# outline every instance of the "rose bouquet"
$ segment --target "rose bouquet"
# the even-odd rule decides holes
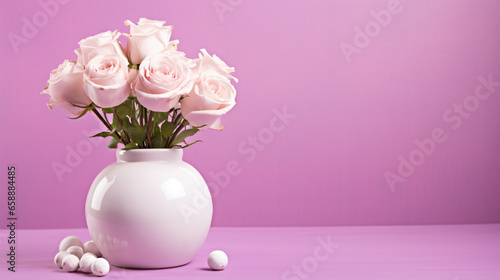
[[[78,57],[76,61],[65,60],[57,69],[51,71],[47,86],[42,93],[50,95],[48,108],[60,107],[76,120],[90,112],[94,113],[108,130],[97,134],[92,137],[111,137],[108,147],[116,148],[119,143],[123,144],[125,149],[152,148],[184,148],[197,142],[187,143],[186,138],[206,128],[223,130],[220,118],[234,106],[236,93],[231,81],[238,81],[231,74],[235,70],[216,56],[202,49],[197,59],[188,59],[184,53],[177,50],[178,40],[170,41],[173,26],[164,26],[165,22],[141,18],[137,25],[129,21],[124,22],[130,29],[130,34],[125,34],[127,42],[125,49],[118,40],[121,35],[118,31],[107,31],[79,41],[79,48],[75,51]]]

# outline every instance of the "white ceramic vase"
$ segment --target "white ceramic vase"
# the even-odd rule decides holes
[[[183,151],[179,149],[134,149],[134,150],[117,150],[117,161],[104,169],[95,179],[88,193],[85,210],[87,224],[92,238],[103,255],[110,263],[116,266],[134,268],[162,268],[179,266],[189,263],[203,244],[209,231],[213,211],[211,197],[206,182],[195,168],[182,160]]]

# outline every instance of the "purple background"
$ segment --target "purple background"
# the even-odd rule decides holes
[[[386,26],[377,25],[371,12],[387,9],[390,0],[323,1],[140,1],[67,1],[15,52],[8,38],[8,33],[22,35],[23,17],[31,21],[43,11],[37,1],[1,1],[0,8],[2,22],[0,26],[2,63],[0,78],[2,87],[1,132],[1,165],[5,183],[7,165],[16,165],[19,227],[27,228],[85,227],[84,204],[89,186],[99,171],[114,161],[114,150],[108,150],[104,141],[92,145],[86,137],[99,127],[97,119],[90,115],[78,120],[68,120],[60,109],[47,110],[48,96],[39,94],[46,84],[50,71],[65,59],[75,60],[78,40],[104,31],[117,29],[128,34],[123,22],[128,19],[135,22],[141,17],[164,20],[175,28],[171,39],[180,39],[179,49],[194,59],[199,49],[205,48],[236,68],[237,106],[222,120],[226,128],[223,132],[212,131],[199,134],[203,142],[185,150],[185,160],[193,165],[204,175],[214,194],[214,226],[292,226],[479,223],[500,222],[500,126],[500,86],[454,129],[457,113],[451,112],[454,122],[447,122],[442,115],[465,100],[471,102],[480,75],[500,82],[500,1],[402,1]],[[399,157],[419,156],[415,140],[430,138],[434,129],[442,129],[446,137],[403,182],[397,182],[392,190],[384,177],[385,172],[398,173]],[[355,46],[356,28],[366,27],[372,35],[348,60],[340,48],[342,42]],[[288,113],[295,115],[280,131],[269,134],[270,123],[285,106]],[[229,183],[224,187],[211,174],[221,175],[234,160],[239,164],[239,174],[229,176]],[[85,153],[73,167],[66,164],[66,156],[79,149]],[[51,166],[56,162],[67,165],[71,172],[63,174],[60,181]],[[214,3],[229,3],[228,10],[221,15],[217,13]],[[250,145],[249,138],[258,136],[260,151]],[[4,205],[7,191],[5,187],[0,193]],[[2,206],[2,216],[7,214],[7,207]]]

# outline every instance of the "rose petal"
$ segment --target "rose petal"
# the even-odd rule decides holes
[[[130,85],[126,79],[121,85],[110,86],[106,87],[97,85],[85,79],[84,84],[85,90],[91,100],[97,105],[104,108],[109,108],[117,106],[124,102],[129,97],[130,91]]]

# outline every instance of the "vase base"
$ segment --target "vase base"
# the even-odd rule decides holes
[[[116,265],[111,263],[113,266],[126,269],[139,270],[151,270],[168,269],[175,268],[184,266],[190,263],[191,261],[188,262],[180,265],[171,266],[157,267],[138,267],[122,265]]]

